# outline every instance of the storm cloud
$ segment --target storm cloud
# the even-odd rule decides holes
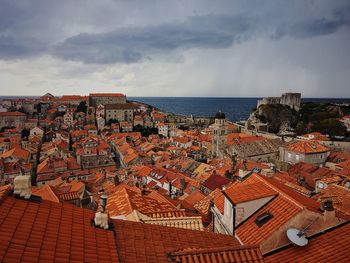
[[[276,95],[289,89],[309,94],[319,89],[325,97],[333,89],[343,96],[350,80],[350,53],[346,44],[350,39],[350,2],[346,0],[293,0],[289,1],[267,0],[221,0],[217,1],[207,0],[154,0],[150,1],[134,0],[129,1],[107,0],[94,1],[80,0],[47,1],[33,0],[14,1],[10,0],[0,0],[0,78],[7,91],[22,94],[34,86],[39,94],[53,87],[62,93],[76,87],[88,93],[90,88],[116,88],[131,95],[159,95],[163,92],[168,95],[205,96],[252,96],[269,94]],[[201,87],[200,93],[196,90],[195,86]]]

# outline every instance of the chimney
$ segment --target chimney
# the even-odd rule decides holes
[[[31,196],[31,176],[29,175],[19,175],[21,176],[16,176],[14,180],[14,191],[13,193],[17,195],[20,195],[20,197],[24,197],[25,199],[29,199]]]
[[[107,195],[104,194],[100,196],[100,204],[102,208],[102,212],[97,212],[95,213],[94,224],[95,226],[106,229],[109,229],[108,215],[107,214],[105,211],[106,209],[107,199]]]
[[[333,211],[334,209],[333,205],[333,201],[328,199],[326,200],[321,201],[320,205],[320,209],[323,211]]]
[[[273,172],[276,172],[276,165],[272,163],[271,163],[270,167]]]
[[[95,213],[94,223],[96,227],[97,226],[105,229],[108,229],[109,228],[108,219],[107,213],[106,213],[99,212]]]

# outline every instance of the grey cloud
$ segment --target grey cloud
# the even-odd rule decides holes
[[[82,61],[85,63],[100,63],[102,64],[120,62],[129,63],[137,62],[147,57],[155,54],[175,50],[173,49],[206,48],[223,48],[231,46],[233,42],[242,38],[253,26],[254,21],[247,20],[239,16],[236,17],[211,15],[192,17],[184,22],[165,23],[160,25],[152,26],[125,28],[119,29],[111,32],[99,34],[81,34],[68,39],[53,49],[53,53],[61,58]]]
[[[252,17],[240,15],[233,16],[225,15],[205,15],[191,17],[183,22],[176,22],[163,24],[155,26],[136,27],[119,29],[111,32],[99,34],[82,34],[67,39],[53,49],[53,53],[60,58],[89,63],[107,64],[120,62],[123,63],[131,63],[138,62],[148,57],[177,49],[192,49],[190,48],[211,49],[226,48],[237,42],[241,42],[262,34],[270,32],[274,32],[270,37],[277,38],[287,35],[303,38],[334,33],[341,27],[348,24],[345,20],[340,17],[336,17],[332,19],[318,19],[287,24],[285,24],[281,27],[273,20],[267,25],[262,17]]]
[[[196,5],[202,6],[200,15],[190,17],[187,13],[171,22],[143,23],[142,17],[131,19],[136,22],[134,26],[125,26],[118,20],[126,19],[128,11],[137,9],[141,4],[140,11],[147,7],[148,13],[153,9],[143,2],[132,2],[130,6],[120,2],[113,2],[106,0],[100,3],[81,1],[69,1],[65,3],[57,4],[61,1],[22,1],[0,0],[0,59],[9,59],[46,54],[50,54],[64,60],[69,60],[92,64],[135,63],[146,60],[151,60],[177,50],[198,49],[221,49],[261,36],[268,35],[273,39],[289,36],[300,38],[304,38],[335,33],[342,26],[349,25],[349,10],[350,4],[346,2],[332,1],[315,3],[311,1],[294,1],[282,4],[278,1],[267,1],[262,7],[260,2],[234,1],[229,1],[216,10],[216,14],[202,15],[208,12],[199,2],[192,4],[192,8]],[[159,1],[155,10],[155,17],[165,12],[172,12],[167,5],[173,1],[166,3]],[[111,21],[106,27],[106,20],[111,20],[121,27],[111,26]],[[243,5],[239,12],[233,11],[236,5]],[[319,11],[311,12],[316,5],[320,5]],[[70,32],[69,28],[78,28],[75,33]],[[95,27],[100,30],[86,30],[86,28]],[[111,15],[119,10],[115,18]],[[80,9],[84,3],[87,7]],[[304,5],[306,10],[302,12]],[[106,13],[106,17],[101,16]]]
[[[13,59],[25,57],[30,56],[36,56],[34,55],[40,54],[45,51],[46,47],[44,44],[32,38],[20,39],[16,39],[10,36],[1,36],[0,34],[0,59]]]

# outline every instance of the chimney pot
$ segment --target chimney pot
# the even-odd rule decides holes
[[[19,175],[21,176],[16,176],[14,180],[14,194],[18,194],[26,199],[29,199],[31,195],[31,176],[27,175]]]

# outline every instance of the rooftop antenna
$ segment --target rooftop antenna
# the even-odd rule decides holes
[[[295,228],[291,228],[287,230],[287,236],[290,241],[294,244],[298,246],[305,246],[308,244],[308,240],[306,236],[306,230],[318,219],[316,218],[317,219],[313,221],[303,229],[301,230]]]
[[[298,246],[305,246],[308,244],[308,240],[305,235],[305,233],[301,230],[299,230],[295,228],[291,228],[287,230],[287,236],[290,241],[294,244]]]

